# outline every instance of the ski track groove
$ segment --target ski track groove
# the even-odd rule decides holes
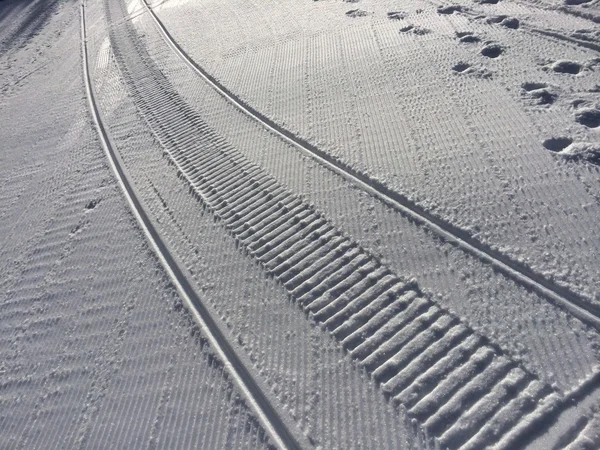
[[[521,285],[533,290],[549,301],[565,309],[578,318],[600,329],[600,308],[588,302],[569,289],[558,285],[524,265],[515,261],[506,255],[481,243],[462,230],[423,209],[398,192],[392,190],[363,172],[347,165],[335,156],[329,155],[285,129],[240,99],[191,59],[183,49],[173,39],[166,28],[146,0],[142,0],[166,42],[185,63],[223,96],[244,113],[248,115],[285,141],[358,186],[372,195],[432,230],[443,239],[455,245],[486,263]],[[315,123],[327,124],[327,120],[322,120]],[[341,136],[338,141],[348,139]]]
[[[530,426],[560,407],[561,399],[533,375],[520,367],[455,317],[421,295],[411,282],[407,283],[392,273],[354,242],[334,230],[319,213],[280,188],[277,183],[233,149],[227,147],[169,87],[161,75],[147,66],[135,45],[113,30],[113,49],[126,83],[140,112],[182,176],[187,180],[195,197],[212,211],[243,250],[284,286],[301,307],[326,328],[366,369],[393,401],[404,406],[410,416],[417,417],[429,433],[441,442],[467,448],[493,442],[506,449],[523,437]],[[476,407],[487,407],[487,425],[482,428],[463,416]],[[365,276],[347,283],[346,273],[357,268],[350,263],[361,257]],[[495,408],[486,399],[490,394],[510,398],[509,407]],[[460,415],[452,404],[462,399],[472,406]],[[291,254],[285,250],[294,246],[310,251]],[[437,353],[445,354],[434,366],[428,366]],[[314,302],[326,302],[321,308],[310,308]],[[439,426],[448,415],[452,419],[444,426]],[[494,377],[486,377],[486,370],[492,370]],[[327,302],[328,295],[336,300]],[[436,386],[435,380],[445,380]],[[311,247],[317,241],[320,246]]]
[[[224,363],[223,370],[227,370],[250,404],[252,410],[258,415],[276,444],[281,448],[302,448],[259,387],[222,333],[218,326],[202,304],[197,294],[180,267],[161,239],[138,199],[136,193],[124,171],[124,166],[115,152],[102,122],[95,99],[88,58],[85,16],[85,3],[81,2],[81,47],[83,59],[85,86],[91,113],[107,157],[126,198],[143,231],[181,297],[192,312],[215,352]],[[166,111],[167,116],[177,116],[176,112],[170,113]],[[118,28],[123,28],[128,25],[127,21]],[[179,122],[180,126],[185,127],[185,123]],[[115,32],[112,26],[110,32]]]
[[[169,308],[177,298],[137,230],[109,170],[92,124],[84,91],[80,45],[80,12],[78,3],[69,3],[21,54],[54,60],[55,88],[40,96],[39,83],[49,80],[30,80],[8,109],[0,108],[6,127],[2,132],[5,149],[2,169],[13,174],[25,174],[29,181],[22,193],[22,204],[30,199],[38,206],[21,225],[21,235],[10,238],[10,247],[4,259],[20,272],[3,280],[0,337],[4,352],[0,358],[0,430],[0,449],[81,448],[83,443],[75,442],[84,410],[94,416],[92,430],[100,430],[85,446],[99,448],[145,448],[148,421],[144,420],[148,407],[157,404],[160,385],[142,383],[164,369],[159,365],[174,354],[178,355],[178,369],[192,358],[199,373],[210,373],[213,369],[205,365],[206,349],[201,353],[204,359],[189,357],[200,348],[196,339],[187,339],[184,327],[195,329],[189,315]],[[170,402],[170,417],[192,416],[210,395],[197,397],[197,376],[188,392],[194,399],[189,409]],[[117,330],[114,325],[135,302],[137,323]],[[88,403],[88,393],[107,382],[105,400]],[[65,24],[65,15],[70,19],[60,39],[47,39],[56,21]],[[1,220],[4,226],[21,213],[19,204],[14,204]],[[217,393],[232,383],[220,376],[209,387]],[[182,335],[188,344],[187,353],[176,347],[166,348]],[[35,124],[37,133],[23,133],[21,123],[26,123],[26,110],[29,122]],[[113,363],[122,360],[130,363],[127,369],[107,370]],[[143,361],[160,352],[168,358],[157,358],[145,366]],[[16,337],[21,351],[15,355],[10,346]],[[220,418],[208,411],[213,429]],[[198,437],[197,422],[187,428]],[[98,207],[85,207],[93,199]],[[127,338],[118,346],[123,330]],[[117,409],[120,415],[107,417]],[[242,416],[252,413],[244,408]],[[22,261],[15,265],[13,256]],[[184,427],[172,431],[186,432]]]

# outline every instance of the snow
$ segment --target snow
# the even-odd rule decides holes
[[[270,446],[277,434],[258,412],[254,395],[236,384],[231,361],[215,356],[203,330],[193,320],[118,189],[87,106],[80,38],[80,13],[85,14],[89,71],[102,124],[144,209],[167,248],[187,274],[196,293],[295,440],[304,448],[593,448],[599,445],[600,315],[600,105],[598,4],[593,2],[523,1],[328,0],[200,1],[166,0],[147,6],[140,0],[89,2],[0,2],[0,243],[2,272],[0,298],[0,448],[94,447],[249,448]]]
[[[211,362],[211,350],[200,336],[134,222],[110,171],[91,124],[84,95],[79,48],[79,9],[76,3],[66,3],[19,51],[2,54],[3,88],[0,110],[1,180],[0,246],[2,254],[2,269],[0,303],[0,448],[148,448],[154,445],[173,448],[267,448],[263,431],[250,413],[221,366]],[[29,73],[32,67],[44,67],[24,80],[22,73]]]

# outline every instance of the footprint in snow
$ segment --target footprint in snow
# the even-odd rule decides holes
[[[562,73],[576,75],[582,71],[583,67],[579,62],[567,60],[558,60],[549,65],[548,68],[557,73]]]
[[[419,35],[423,35],[427,34],[431,32],[429,29],[417,26],[411,25],[409,25],[404,27],[399,30],[402,33],[406,33],[411,32],[414,34]]]
[[[470,64],[462,62],[459,62],[452,67],[453,70],[458,73],[468,73],[473,71],[473,69]]]
[[[552,137],[543,141],[542,145],[548,150],[554,152],[559,152],[563,150],[573,143],[572,139],[568,137],[560,136],[562,137]]]
[[[589,128],[596,128],[600,127],[600,109],[593,107],[585,107],[578,109],[575,113],[575,121]]]
[[[494,15],[486,18],[486,22],[489,24],[498,24],[505,27],[513,29],[518,29],[520,25],[519,20],[513,17],[510,17],[506,15]]]
[[[78,224],[71,228],[70,232],[70,236],[73,236],[81,232],[82,231],[82,227],[81,224]]]
[[[475,33],[468,31],[470,32],[456,32],[456,35],[460,43],[475,43],[480,42],[480,38],[474,34]]]
[[[481,50],[481,54],[489,58],[496,58],[500,56],[503,52],[504,51],[503,47],[498,44],[491,43],[487,43]]]
[[[436,9],[439,14],[443,14],[447,15],[452,14],[455,12],[461,12],[465,9],[462,6],[458,5],[450,5],[446,6],[441,6]]]
[[[369,12],[359,9],[354,9],[346,12],[346,15],[349,17],[353,18],[364,17],[370,14],[369,13]]]
[[[491,77],[492,73],[484,67],[479,67],[477,68],[465,62],[459,62],[453,66],[452,69],[456,74],[468,74],[473,75],[479,78],[487,78]]]
[[[589,3],[593,0],[564,0],[564,4],[568,6],[575,6]]]
[[[587,142],[580,142],[574,143],[571,138],[565,137],[557,137],[548,139],[543,142],[543,146],[547,149],[567,160],[574,161],[586,161],[589,163],[596,165],[600,165],[600,145]]]
[[[400,20],[405,19],[407,15],[405,12],[401,11],[393,11],[387,13],[387,17],[392,20]]]
[[[101,201],[99,200],[93,199],[95,200],[92,200],[85,205],[85,209],[87,210],[91,210],[95,208],[98,204]]]
[[[551,87],[549,87],[546,83],[526,82],[521,85],[524,96],[529,97],[535,104],[540,105],[549,105],[553,104],[558,96]]]

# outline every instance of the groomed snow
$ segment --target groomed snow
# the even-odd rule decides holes
[[[104,0],[100,2],[4,0],[0,9],[0,340],[0,448],[273,448],[275,441],[288,448],[347,449],[600,448],[600,235],[600,11],[597,1],[519,0],[398,1],[394,0]],[[175,287],[184,279],[212,321],[197,325],[198,304],[183,302]],[[135,217],[142,209],[164,246],[151,246]],[[127,202],[111,168],[113,164],[134,188],[135,202]],[[216,331],[233,353],[214,353],[206,339]],[[253,383],[238,382],[239,364]],[[164,257],[182,271],[171,272]],[[85,91],[87,75],[94,95]]]

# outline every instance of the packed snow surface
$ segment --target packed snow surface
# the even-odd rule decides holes
[[[2,0],[0,7],[0,350],[0,448],[268,448],[367,449],[600,449],[600,3],[596,0],[106,0]]]

